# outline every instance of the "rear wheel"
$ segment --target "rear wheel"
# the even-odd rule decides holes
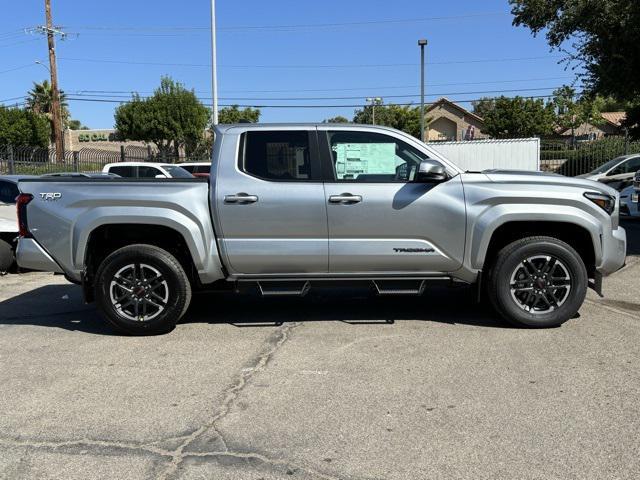
[[[172,330],[188,308],[191,297],[191,289],[189,281],[180,263],[169,253],[157,247],[148,245],[133,245],[119,249],[107,257],[100,266],[96,275],[95,290],[96,302],[103,313],[116,328],[131,335],[152,335],[166,333]]]
[[[576,251],[566,243],[551,237],[529,237],[513,242],[500,250],[489,276],[488,293],[494,307],[505,319],[518,326],[545,328],[559,326],[574,316],[584,301],[588,284],[588,277],[585,265]]]

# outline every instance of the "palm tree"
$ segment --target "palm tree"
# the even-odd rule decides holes
[[[34,82],[33,88],[28,92],[27,101],[27,108],[35,113],[44,114],[51,118],[53,98],[53,94],[49,80],[45,80],[41,83]],[[60,90],[59,94],[60,98],[60,103],[63,120],[66,121],[69,115],[68,106],[64,92]]]

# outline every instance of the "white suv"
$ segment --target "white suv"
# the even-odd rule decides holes
[[[615,158],[602,165],[589,173],[578,176],[580,178],[597,181],[604,183],[617,190],[621,190],[630,185],[633,180],[636,171],[640,170],[640,154],[632,154]]]

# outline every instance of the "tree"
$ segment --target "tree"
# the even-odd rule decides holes
[[[51,86],[47,79],[40,83],[34,82],[33,87],[28,93],[26,101],[27,105],[27,108],[35,113],[44,114],[51,118],[53,99],[53,94]],[[65,93],[62,91],[59,92],[60,102],[63,120],[67,119],[69,115],[68,106]]]
[[[50,123],[47,117],[29,110],[0,106],[0,145],[31,146],[47,147],[49,143],[50,133]]]
[[[542,99],[527,99],[520,97],[511,98],[502,96],[494,99],[494,107],[486,111],[484,118],[485,126],[483,131],[495,138],[519,138],[548,135],[553,132],[555,117],[552,104],[545,105]]]
[[[74,119],[69,119],[67,122],[67,127],[71,130],[88,130],[88,127],[82,124],[81,121]]]
[[[387,105],[375,105],[375,116],[376,124],[395,128],[420,139],[420,111],[419,107],[409,106],[401,106],[393,104]],[[373,123],[373,107],[369,105],[362,109],[356,110],[353,121],[354,123],[365,124],[369,124]]]
[[[162,77],[160,87],[156,89],[150,98],[142,98],[138,94],[134,94],[131,101],[118,107],[115,112],[115,127],[123,138],[130,140],[135,140],[154,143],[163,157],[173,154],[177,155],[180,149],[186,146],[198,145],[205,133],[205,128],[210,115],[209,111],[197,98],[193,90],[188,90],[181,84],[168,77]]]
[[[586,72],[583,78],[585,89],[591,93],[612,96],[616,99],[633,103],[638,108],[628,108],[627,123],[628,128],[640,123],[640,94],[640,82],[638,76],[640,65],[640,2],[636,0],[510,0],[514,17],[513,24],[528,27],[535,36],[544,30],[549,46],[567,53],[567,61],[576,61]],[[567,43],[571,48],[573,54],[566,51]]]
[[[553,98],[552,103],[556,117],[555,121],[558,128],[562,131],[572,130],[572,138],[574,135],[574,131],[583,124],[587,122],[594,124],[598,123],[597,115],[593,114],[593,108],[594,104],[583,98],[576,100],[576,92],[572,87],[564,86],[553,91]]]
[[[475,101],[471,102],[473,107],[473,113],[483,118],[485,117],[487,113],[495,107],[495,99],[487,97],[485,97]]]
[[[254,109],[250,107],[246,107],[241,110],[238,105],[232,105],[232,106],[223,108],[219,110],[218,114],[219,124],[231,124],[244,122],[257,123],[259,120],[261,113],[260,109]]]
[[[338,116],[333,117],[323,120],[323,123],[350,123],[350,120],[343,116],[338,115]]]

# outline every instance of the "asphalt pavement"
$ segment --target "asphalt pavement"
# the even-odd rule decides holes
[[[116,335],[91,305],[82,304],[79,288],[51,274],[32,273],[0,277],[0,479],[9,479],[441,479],[640,479],[640,221],[627,221],[630,240],[627,267],[605,280],[603,300],[590,291],[579,317],[554,330],[522,330],[509,327],[492,312],[475,304],[471,289],[429,289],[424,297],[380,298],[363,289],[346,293],[320,289],[301,299],[263,299],[249,295],[198,295],[184,321],[168,336],[137,338]]]

